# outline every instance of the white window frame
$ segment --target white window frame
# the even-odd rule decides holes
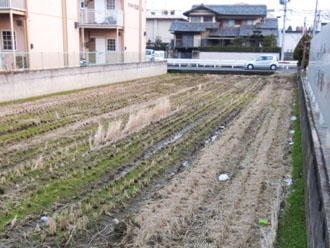
[[[111,39],[107,39],[107,48],[106,46],[107,50],[108,51],[116,51],[116,39],[114,38],[109,38]],[[113,41],[113,44],[109,44],[110,41]],[[111,47],[115,49],[110,49]]]
[[[108,10],[112,10],[116,9],[116,0],[106,0],[106,9]]]
[[[10,32],[11,34],[11,30],[0,30],[1,34],[1,45],[2,51],[13,51],[13,47],[12,49],[5,49],[4,44],[4,37],[3,32]],[[17,41],[16,32],[14,29],[14,42],[15,50],[17,50]]]

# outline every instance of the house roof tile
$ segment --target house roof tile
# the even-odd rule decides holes
[[[194,23],[179,21],[173,21],[169,30],[169,31],[174,32],[203,32],[209,29],[218,29],[219,27],[219,23]]]
[[[266,16],[267,12],[267,6],[265,5],[205,5],[201,4],[203,5],[193,5],[191,10],[188,11],[183,14],[185,15],[189,15],[189,13],[195,10],[200,9],[207,9],[212,11],[220,15],[257,15]]]

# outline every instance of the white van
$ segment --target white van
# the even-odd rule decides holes
[[[164,61],[165,59],[165,51],[154,51],[154,61]]]
[[[156,55],[154,53],[156,52],[152,49],[146,49],[146,61],[154,61],[154,57]]]

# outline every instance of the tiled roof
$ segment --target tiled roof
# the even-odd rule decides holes
[[[256,25],[249,25],[245,26],[241,26],[240,29],[239,36],[250,36],[252,35],[254,30],[256,29],[255,26]]]
[[[191,10],[188,11],[183,14],[188,16],[190,12],[197,9],[207,9],[212,11],[220,15],[259,15],[266,16],[267,12],[267,6],[265,5],[205,5],[201,4],[203,5],[193,5]]]
[[[264,23],[260,23],[256,24],[257,29],[258,28],[267,29],[278,29],[278,19],[276,18],[266,18]]]
[[[264,23],[259,23],[255,25],[243,25],[240,27],[223,27],[219,28],[219,23],[193,23],[189,22],[177,21],[172,22],[170,29],[171,32],[204,32],[208,29],[210,31],[209,36],[212,37],[226,37],[247,36],[251,36],[255,30],[260,30],[262,35],[267,35],[274,34],[278,37],[278,20],[274,18],[267,18]]]
[[[226,27],[224,28],[220,28],[216,30],[212,30],[209,34],[209,36],[217,37],[228,36],[232,37],[233,36],[239,36],[240,28],[238,27]]]
[[[173,21],[169,30],[169,31],[174,32],[203,32],[209,29],[218,29],[219,27],[219,23],[194,23],[179,21]]]

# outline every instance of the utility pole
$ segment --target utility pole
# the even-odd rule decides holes
[[[287,6],[288,0],[286,0],[280,2],[284,4],[284,13],[283,24],[282,41],[281,58],[281,60],[284,60],[285,44],[285,38],[286,26],[287,10]]]
[[[313,33],[312,37],[316,36],[315,35],[316,29],[317,23],[316,25],[317,19],[318,5],[318,0],[316,0],[315,14],[314,18]]]

